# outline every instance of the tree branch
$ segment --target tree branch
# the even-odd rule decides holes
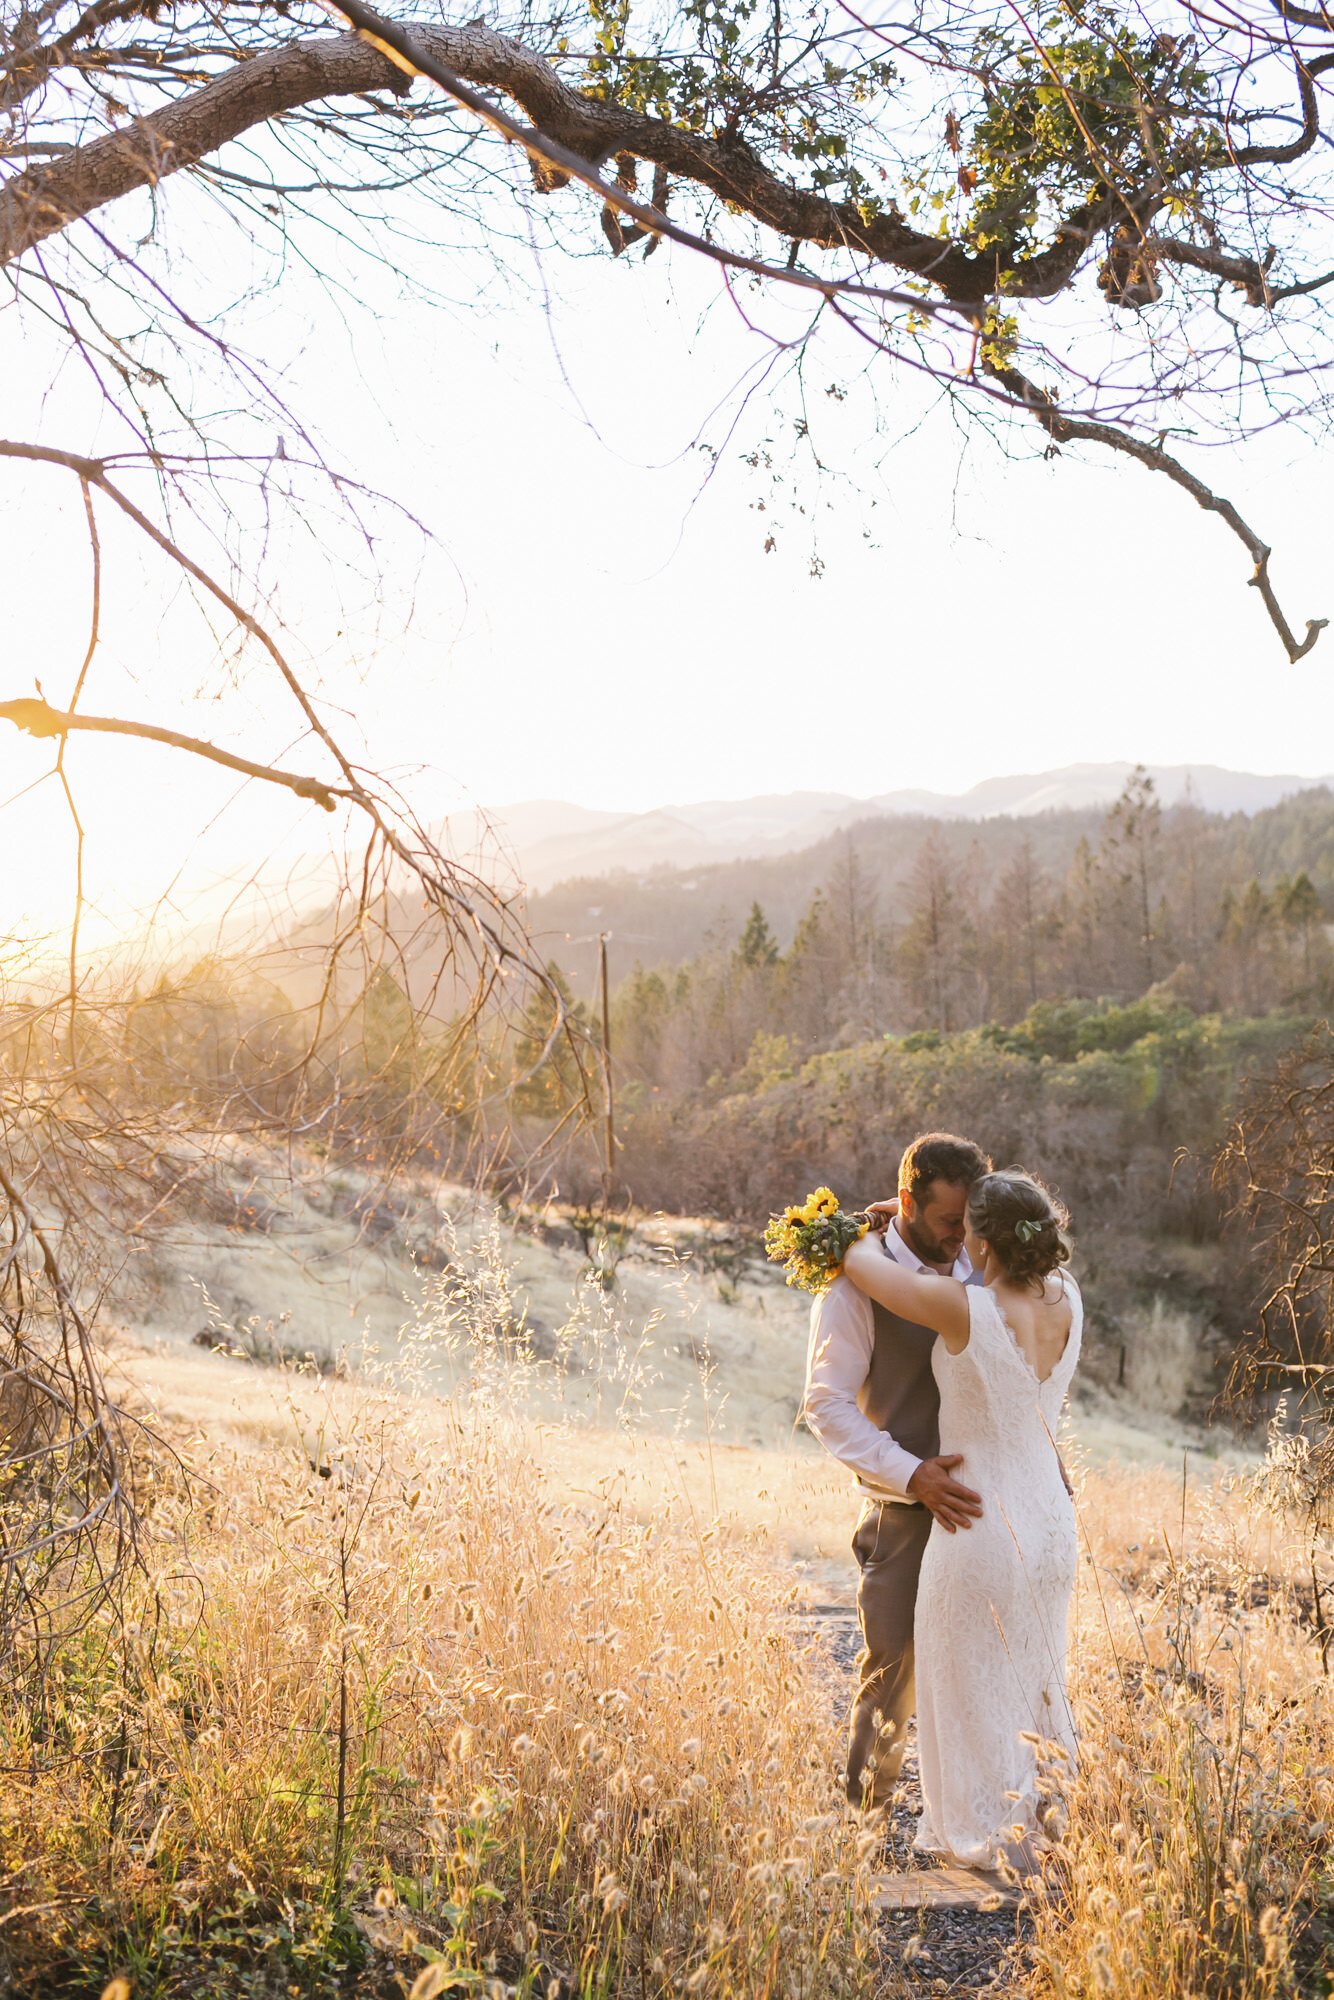
[[[1318,277],[1277,289],[1270,295],[1274,303],[1291,297],[1309,294],[1324,288],[1334,282],[1334,269]]]
[[[159,529],[107,477],[104,462],[55,448],[0,440],[0,458],[11,457],[67,468],[108,495],[149,539],[228,610],[268,653],[314,734],[322,742],[344,777],[345,787],[327,787],[332,796],[346,798],[369,817],[383,843],[419,880],[431,905],[456,934],[471,930],[494,974],[511,965],[551,987],[549,977],[526,952],[526,933],[522,945],[510,941],[507,902],[486,882],[446,859],[424,835],[422,852],[415,852],[372,794],[361,784],[353,767],[320,718],[317,709],[270,634],[229,592]],[[256,775],[270,775],[263,766]]]
[[[1285,21],[1328,32],[1334,32],[1334,12],[1327,8],[1316,11],[1301,5],[1294,4],[1294,0],[1274,0],[1276,10]]]
[[[0,96],[0,110],[12,112],[45,83],[50,73],[70,62],[79,43],[108,25],[138,18],[156,20],[157,0],[94,0],[68,31],[50,44],[40,44],[34,35],[16,37],[14,51]]]
[[[1276,297],[1287,296],[1288,292],[1276,293],[1269,288],[1267,274],[1273,252],[1264,260],[1234,257],[1221,250],[1176,238],[1149,236],[1142,241],[1141,252],[1150,258],[1195,268],[1222,279],[1243,291],[1249,304],[1261,308],[1271,305]]]
[[[332,787],[319,780],[251,762],[216,745],[155,725],[55,710],[43,700],[29,697],[0,703],[0,717],[35,737],[63,737],[74,731],[115,734],[149,740],[189,752],[247,776],[286,787],[300,797],[312,799],[326,811],[335,812],[338,800],[353,796],[341,787]]]
[[[1130,457],[1153,471],[1161,473],[1191,495],[1202,509],[1218,514],[1245,545],[1256,567],[1249,583],[1258,588],[1269,616],[1293,664],[1311,650],[1329,619],[1308,619],[1305,640],[1297,641],[1277,600],[1267,573],[1271,550],[1245,522],[1231,502],[1217,495],[1158,445],[1150,445],[1108,424],[1063,416],[1055,399],[1015,369],[987,362],[985,371],[1006,390],[1015,403],[1029,412],[1046,432],[1055,448],[1070,442],[1093,442]]]
[[[1303,127],[1297,138],[1283,146],[1249,146],[1241,149],[1232,154],[1233,163],[1240,166],[1264,163],[1284,164],[1293,162],[1304,155],[1314,144],[1319,132],[1319,112],[1312,78],[1299,57],[1296,62],[1296,75],[1303,115]]]
[[[239,601],[147,518],[107,476],[104,462],[60,449],[0,439],[0,458],[11,457],[59,466],[72,471],[107,495],[148,539],[215,598],[268,653],[301,710],[309,726],[340,767],[352,796],[365,801],[352,769],[320,719],[316,709],[271,635]]]
[[[414,25],[411,33],[354,2],[341,11],[367,34],[304,38],[238,63],[181,101],[40,166],[32,166],[0,186],[0,264],[7,263],[77,219],[138,188],[153,186],[253,128],[315,100],[403,87],[402,64],[421,71],[528,151],[544,192],[577,178],[656,234],[676,235],[675,227],[596,173],[602,162],[623,151],[660,166],[673,177],[693,181],[786,238],[853,251],[930,281],[952,302],[978,304],[995,289],[996,249],[979,256],[908,226],[896,211],[865,217],[851,201],[835,202],[778,177],[739,139],[701,134],[582,94],[564,82],[542,56],[478,23],[463,28]],[[1008,296],[1043,297],[1059,293],[1111,213],[1110,202],[1080,207],[1059,226],[1055,243],[1020,264],[1007,285]],[[534,124],[525,129],[468,86],[499,90],[518,104]],[[691,247],[719,251],[692,237]]]

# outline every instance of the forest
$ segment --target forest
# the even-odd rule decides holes
[[[451,1010],[448,971],[414,951],[416,919],[402,900],[384,899],[389,944],[341,990],[310,980],[338,926],[331,911],[262,959],[204,955],[84,1002],[76,1054],[80,1087],[104,1107],[101,1134],[70,1113],[26,1142],[73,1240],[90,1201],[113,1229],[143,1212],[170,1214],[208,1168],[208,1132],[264,1131],[322,1107],[306,1147],[332,1170],[351,1166],[386,1191],[402,1173],[481,1174],[492,1197],[521,1205],[554,1199],[589,1216],[698,1215],[726,1221],[757,1246],[768,1214],[823,1180],[855,1204],[890,1191],[902,1147],[925,1128],[968,1132],[1000,1162],[1020,1160],[1057,1187],[1073,1211],[1106,1373],[1124,1371],[1123,1349],[1157,1299],[1188,1315],[1226,1357],[1253,1311],[1257,1283],[1224,1225],[1232,1195],[1215,1168],[1248,1088],[1314,1031],[1334,992],[1327,900],[1334,894],[1334,796],[1313,790],[1250,818],[1162,805],[1142,775],[1103,813],[959,825],[879,819],[779,861],[572,883],[533,899],[527,914],[547,963],[521,1003],[507,987],[469,1033]],[[62,1079],[70,1056],[61,1020],[19,979],[8,986],[0,1059],[5,1072]],[[592,922],[609,930],[608,1020],[603,1021]]]
[[[1187,800],[1164,808],[1147,778],[1131,782],[1111,810],[968,822],[878,816],[793,855],[687,871],[668,869],[566,882],[528,901],[534,932],[581,998],[591,995],[599,932],[606,932],[613,978],[636,975],[644,998],[626,1017],[658,1004],[650,981],[686,966],[715,993],[719,978],[758,970],[771,1014],[806,1053],[875,1031],[950,1030],[1015,1020],[1038,1000],[1059,997],[1133,999],[1164,979],[1196,1011],[1262,1012],[1316,995],[1327,953],[1322,926],[1334,909],[1334,795],[1317,787],[1254,814],[1208,814]],[[722,1052],[714,1064],[726,1074],[736,1059]]]
[[[669,872],[564,885],[533,903],[538,934],[600,922],[625,961],[635,932],[667,938],[676,953],[636,957],[612,988],[609,1020],[623,1190],[637,1205],[757,1215],[828,1161],[860,1190],[887,1182],[895,1153],[917,1129],[934,1124],[973,1130],[995,1154],[1024,1158],[1057,1178],[1073,1203],[1111,1204],[1118,1222],[1198,1213],[1167,1169],[1179,1148],[1203,1161],[1221,1133],[1236,1081],[1294,1038],[1329,1004],[1334,965],[1325,909],[1334,892],[1334,796],[1312,790],[1258,815],[1209,816],[1188,802],[1165,810],[1140,774],[1105,813],[959,825],[874,819],[817,847],[774,862],[741,862],[690,878]],[[587,994],[592,938],[553,950],[551,964],[595,1042],[601,1013]],[[558,1116],[568,1103],[574,1075],[557,1057],[520,1084],[518,1104],[530,1117]],[[551,1002],[535,1001],[518,1058],[522,1070],[545,1041]],[[1126,1172],[1126,1157],[1155,1159],[1154,1172]]]

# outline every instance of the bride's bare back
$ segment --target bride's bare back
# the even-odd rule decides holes
[[[1040,1297],[1034,1287],[1020,1287],[1000,1281],[989,1286],[1018,1347],[1041,1383],[1048,1379],[1064,1354],[1073,1322],[1073,1310],[1067,1289],[1058,1273],[1045,1279]]]

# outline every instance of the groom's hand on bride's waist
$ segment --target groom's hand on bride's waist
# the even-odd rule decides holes
[[[908,1482],[908,1491],[929,1509],[938,1523],[951,1534],[960,1528],[970,1528],[973,1520],[982,1514],[981,1497],[974,1491],[952,1478],[952,1471],[963,1462],[962,1455],[937,1456],[923,1460]]]

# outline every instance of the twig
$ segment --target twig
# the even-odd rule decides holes
[[[1007,390],[1015,403],[1030,412],[1057,447],[1068,442],[1092,442],[1126,455],[1153,471],[1160,472],[1191,495],[1202,509],[1219,515],[1247,548],[1256,566],[1249,583],[1258,588],[1270,618],[1293,664],[1311,650],[1329,619],[1308,619],[1305,640],[1297,641],[1276,597],[1267,574],[1271,548],[1250,528],[1230,501],[1214,492],[1159,445],[1148,444],[1109,424],[1063,415],[1056,400],[1014,368],[985,362],[986,371]]]

